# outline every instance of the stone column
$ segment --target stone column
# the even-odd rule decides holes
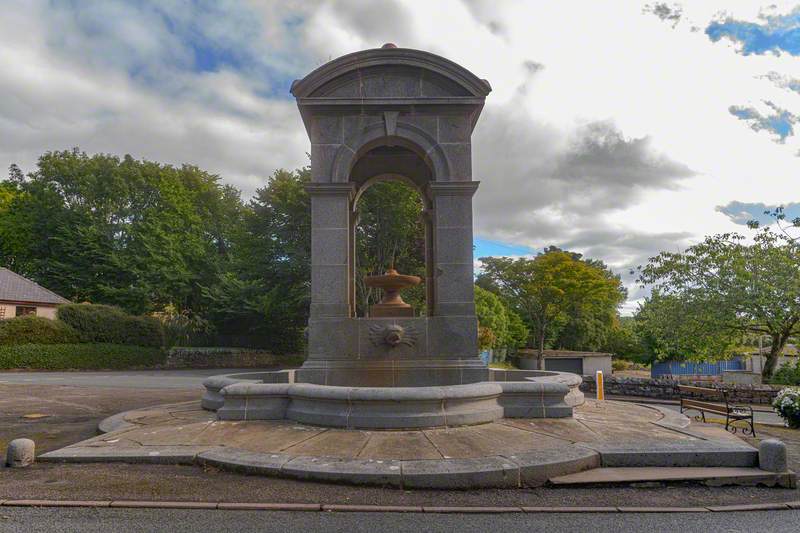
[[[350,293],[351,230],[350,207],[354,189],[353,183],[313,183],[305,186],[310,196],[312,216],[311,221],[312,232],[311,269],[311,298],[310,315],[312,319],[331,317],[352,317]]]
[[[435,299],[434,312],[435,316],[475,316],[474,299],[472,213],[472,198],[480,182],[450,182],[442,183],[434,182],[429,185],[434,209],[433,234]]]

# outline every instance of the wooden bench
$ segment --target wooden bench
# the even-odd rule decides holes
[[[753,407],[742,405],[734,405],[728,399],[728,391],[720,388],[711,388],[683,385],[679,385],[678,388],[681,394],[680,405],[681,414],[686,410],[695,410],[700,412],[699,419],[706,423],[705,413],[708,413],[725,416],[725,429],[734,433],[738,430],[734,423],[741,421],[747,422],[750,426],[740,428],[744,434],[749,434],[755,437]]]

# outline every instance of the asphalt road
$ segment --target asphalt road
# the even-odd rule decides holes
[[[800,511],[768,511],[733,513],[651,513],[569,514],[556,513],[526,514],[435,514],[280,512],[250,511],[61,508],[0,508],[0,531],[5,532],[137,532],[168,531],[173,533],[206,531],[225,532],[284,532],[301,531],[305,533],[328,532],[362,532],[388,531],[483,533],[498,531],[505,533],[546,531],[550,533],[566,531],[621,532],[631,531],[732,532],[797,532],[800,521]]]
[[[145,389],[186,389],[201,388],[203,380],[208,376],[241,372],[255,371],[252,369],[198,369],[196,370],[161,370],[139,371],[89,372],[0,372],[0,384],[4,383],[13,384],[64,385],[88,387],[99,387]],[[759,423],[783,426],[783,421],[775,412],[767,411],[768,406],[759,406],[755,414],[755,421]],[[679,411],[679,406],[669,404],[664,406]]]

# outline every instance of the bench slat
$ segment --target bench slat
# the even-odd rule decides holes
[[[719,405],[703,402],[699,402],[687,400],[683,400],[682,403],[682,407],[687,408],[692,408],[725,415],[729,413],[725,406]]]
[[[679,391],[687,393],[710,396],[717,397],[722,397],[723,393],[719,390],[721,389],[682,385],[678,385]]]

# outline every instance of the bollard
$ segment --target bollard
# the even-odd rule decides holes
[[[35,442],[29,439],[21,438],[10,441],[7,449],[6,466],[14,468],[26,467],[33,463],[35,459]]]
[[[601,369],[596,372],[596,400],[600,401],[604,400],[604,390],[603,373]]]
[[[778,439],[767,439],[760,442],[759,447],[759,468],[771,472],[786,472],[788,469],[787,454],[787,445]]]

